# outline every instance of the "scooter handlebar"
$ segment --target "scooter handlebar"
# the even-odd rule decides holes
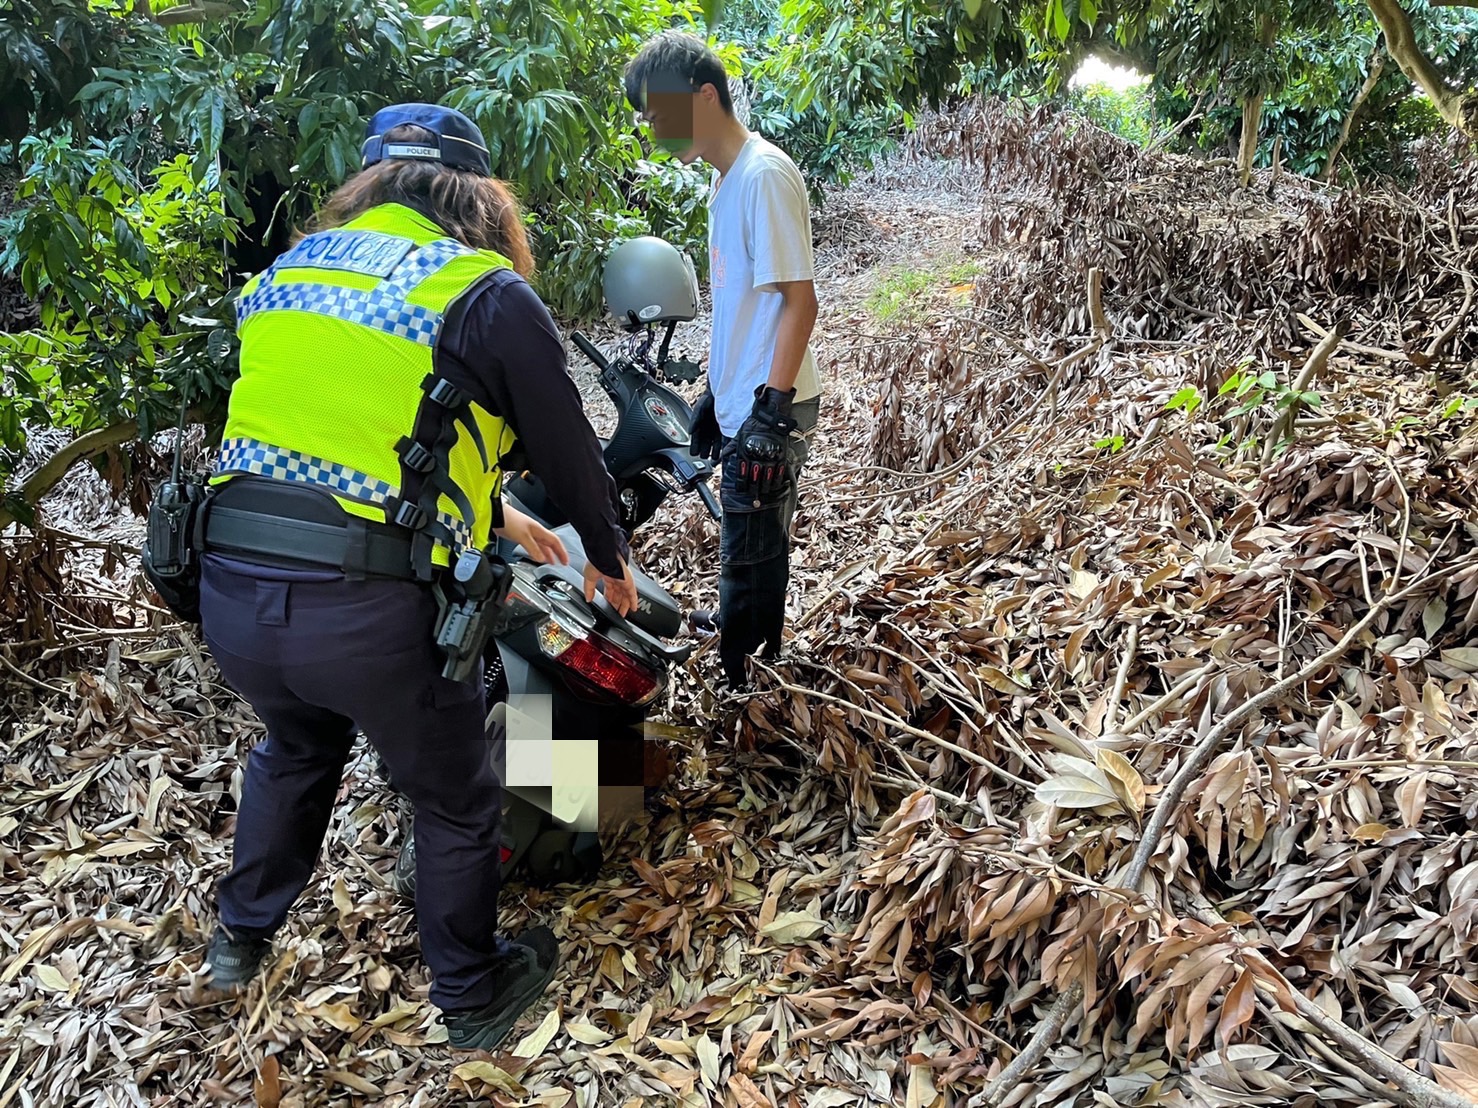
[[[596,346],[592,343],[580,332],[576,331],[572,333],[571,339],[575,346],[603,373],[609,371],[610,363]]]

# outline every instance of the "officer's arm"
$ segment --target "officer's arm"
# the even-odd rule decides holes
[[[567,369],[563,344],[545,305],[524,280],[504,278],[477,294],[464,316],[460,351],[452,351],[484,387],[497,413],[507,419],[524,449],[530,469],[538,474],[550,495],[577,530],[592,563],[606,575],[621,578],[628,547],[619,523],[616,487],[606,468],[598,439],[583,410],[581,396]]]

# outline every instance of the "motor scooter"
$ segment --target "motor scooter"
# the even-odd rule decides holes
[[[495,704],[488,721],[514,737],[594,740],[598,747],[598,782],[635,788],[642,781],[644,729],[649,710],[665,689],[669,670],[687,659],[694,645],[668,643],[682,628],[681,607],[667,591],[632,564],[638,606],[623,618],[599,593],[592,604],[584,599],[582,583],[586,560],[583,545],[536,475],[521,467],[516,453],[505,460],[504,500],[552,529],[568,549],[570,565],[538,565],[513,543],[499,539],[496,552],[512,567],[512,585],[489,642],[484,679],[493,700],[506,691],[506,702]],[[699,366],[669,354],[675,323],[668,321],[659,339],[655,325],[631,327],[621,352],[611,359],[576,331],[571,341],[598,369],[600,385],[616,406],[617,423],[602,448],[607,466],[618,487],[622,525],[629,535],[651,519],[670,495],[698,495],[716,520],[721,511],[709,483],[714,466],[690,452],[691,407],[669,384],[696,380]],[[506,783],[501,858],[504,879],[521,877],[541,885],[586,879],[599,868],[602,858],[588,793],[562,800],[557,784],[523,787]],[[408,832],[395,867],[395,886],[404,896],[414,896],[414,837]]]

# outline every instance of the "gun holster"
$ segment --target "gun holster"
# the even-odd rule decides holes
[[[433,587],[438,607],[434,641],[445,657],[442,676],[453,681],[465,681],[482,671],[484,650],[494,623],[506,600],[513,573],[503,558],[478,550],[465,550],[452,567],[440,575]]]
[[[146,538],[140,554],[144,575],[171,611],[188,622],[199,623],[200,558],[203,516],[212,491],[206,484],[170,480],[157,485],[148,511]]]

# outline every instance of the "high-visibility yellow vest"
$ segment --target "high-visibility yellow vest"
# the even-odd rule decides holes
[[[453,241],[430,220],[400,204],[372,208],[344,226],[305,237],[246,285],[237,306],[241,374],[231,393],[224,439],[212,484],[242,473],[315,485],[330,491],[345,512],[362,518],[417,527],[434,539],[433,562],[448,565],[450,550],[486,547],[501,486],[500,460],[515,438],[503,418],[481,408],[435,377],[435,353],[444,319],[455,301],[491,272],[512,267],[507,258]]]

